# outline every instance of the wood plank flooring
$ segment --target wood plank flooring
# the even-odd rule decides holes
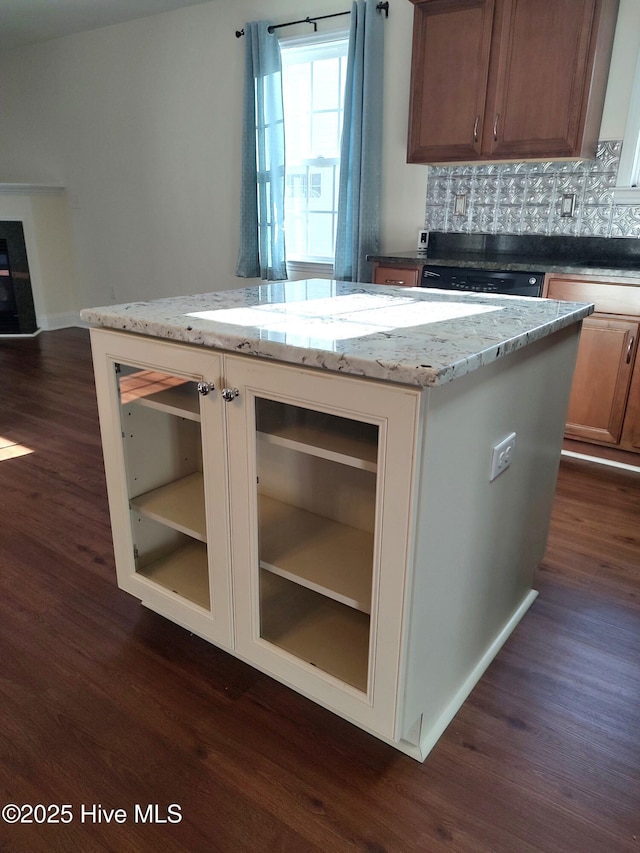
[[[23,340],[0,339],[0,804],[71,804],[72,823],[11,825],[0,820],[1,851],[173,851],[239,853],[246,851],[399,853],[441,851],[512,853],[620,853],[640,850],[640,475],[572,460],[562,462],[547,554],[537,581],[540,596],[422,766],[143,607],[116,586],[87,331],[73,328]],[[180,805],[181,823],[136,823],[136,805],[158,804],[158,817],[166,819],[169,804]],[[126,823],[106,822],[112,809],[125,809]],[[102,807],[100,823],[82,808]]]

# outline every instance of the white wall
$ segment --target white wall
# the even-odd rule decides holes
[[[248,283],[234,276],[238,242],[243,42],[234,36],[245,21],[263,18],[279,21],[349,9],[350,0],[239,0],[235,2],[212,2],[19,50],[0,58],[0,113],[3,131],[0,141],[0,181],[58,183],[68,187],[78,282],[78,307],[235,287]],[[413,248],[416,229],[424,222],[426,168],[405,164],[411,32],[413,6],[405,0],[395,0],[386,27],[386,96],[383,240],[385,250]],[[342,17],[319,25],[326,29],[349,21]]]
[[[600,138],[604,140],[623,139],[633,82],[633,74],[640,46],[640,0],[620,0],[619,10],[606,97],[603,114]]]
[[[68,188],[77,281],[77,307],[223,289],[248,283],[234,276],[238,239],[243,42],[233,34],[245,21],[263,18],[279,21],[349,9],[349,0],[214,0],[197,6],[9,52],[0,57],[0,182],[57,183]],[[385,112],[381,251],[414,249],[417,229],[424,223],[427,167],[405,164],[413,6],[408,0],[392,0],[385,32]],[[619,139],[630,92],[625,89],[629,44],[624,44],[612,74],[606,117],[606,127]],[[625,15],[634,20],[640,0],[622,0],[620,35],[630,41]],[[334,19],[319,26],[330,29],[347,19]]]

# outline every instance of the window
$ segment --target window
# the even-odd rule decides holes
[[[348,37],[345,32],[334,35],[281,41],[283,77],[286,159],[285,225],[287,258],[294,261],[333,263],[337,217],[341,130],[344,106],[344,88],[347,60]]]
[[[640,54],[637,60],[629,110],[626,125],[615,195],[616,201],[621,202],[636,203],[640,202]]]

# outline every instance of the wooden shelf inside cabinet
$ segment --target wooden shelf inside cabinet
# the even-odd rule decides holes
[[[373,534],[261,495],[259,499],[259,520],[260,564],[262,568],[362,612],[370,614],[371,602],[373,559]]]
[[[203,474],[196,472],[134,498],[130,502],[131,508],[144,515],[192,537],[202,542],[206,542],[206,524]]]
[[[261,414],[259,422],[258,440],[361,469],[373,472],[377,471],[378,430],[375,425],[342,418],[337,419],[319,412],[304,412],[305,419],[299,421],[277,417],[277,410],[284,404],[262,400],[261,405]],[[331,423],[336,420],[340,422],[337,427]]]
[[[182,547],[147,564],[138,565],[137,573],[159,585],[210,611],[210,601],[207,550],[205,545],[199,542],[193,541]]]
[[[200,410],[197,387],[193,381],[150,370],[142,370],[135,373],[120,377],[119,383],[121,404],[136,403],[195,421],[200,421]]]
[[[369,619],[366,615],[266,571],[261,571],[261,636],[265,640],[363,692],[367,690],[369,647]]]

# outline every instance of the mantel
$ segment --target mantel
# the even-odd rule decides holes
[[[0,194],[34,195],[39,194],[57,194],[65,191],[65,187],[60,185],[48,184],[14,183],[0,183]]]

